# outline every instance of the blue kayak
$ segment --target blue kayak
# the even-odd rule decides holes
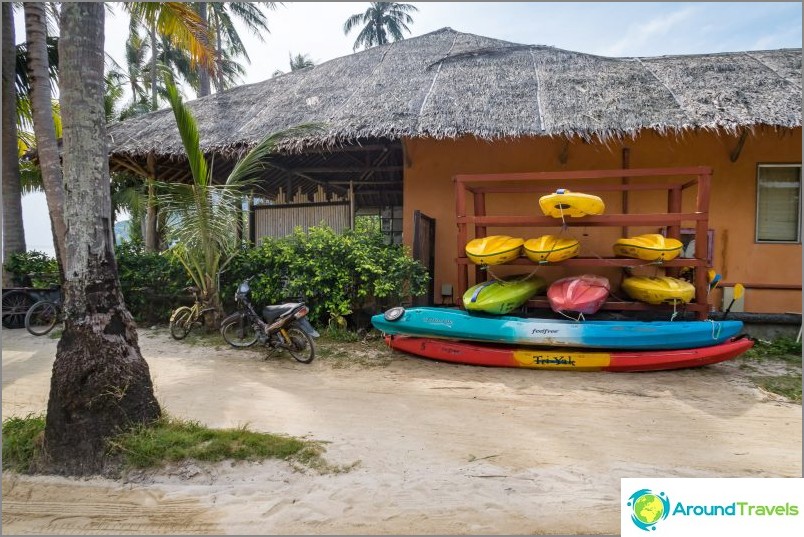
[[[372,325],[383,333],[391,335],[402,335],[523,345],[634,350],[686,349],[704,347],[720,344],[737,335],[742,330],[743,322],[734,320],[720,321],[639,321],[623,320],[601,321],[581,321],[527,318],[470,313],[457,309],[420,307],[408,309],[397,307],[372,317]]]

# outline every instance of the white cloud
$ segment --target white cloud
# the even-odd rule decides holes
[[[672,36],[674,32],[681,35],[686,34],[685,27],[701,10],[693,6],[689,6],[668,14],[661,14],[644,22],[637,22],[630,25],[624,36],[605,49],[605,55],[614,56],[636,55],[634,51],[644,48],[648,45],[655,49],[655,43],[665,43],[668,35]]]

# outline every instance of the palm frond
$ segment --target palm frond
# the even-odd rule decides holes
[[[167,95],[174,113],[177,125],[188,159],[194,180],[198,184],[206,185],[209,179],[206,160],[200,147],[200,137],[195,119],[183,103],[175,85],[170,82],[166,84]]]
[[[260,40],[264,42],[263,33],[270,33],[266,16],[260,8],[263,6],[270,10],[275,10],[277,6],[275,2],[262,2],[258,4],[246,2],[231,2],[224,5],[231,10],[232,14],[242,21],[249,30]]]
[[[211,75],[215,74],[214,50],[210,45],[212,41],[208,26],[200,17],[190,4],[179,2],[129,2],[123,4],[128,9],[132,16],[144,21],[151,25],[155,25],[159,34],[167,38],[179,47],[189,51],[193,64],[201,64]]]
[[[365,23],[365,13],[363,14],[356,14],[349,17],[344,24],[343,30],[345,35],[348,35],[354,27],[361,23]]]
[[[322,124],[304,124],[267,135],[264,139],[252,149],[241,159],[236,163],[226,181],[226,185],[234,185],[243,186],[260,172],[265,166],[265,161],[271,153],[275,151],[277,145],[282,141],[306,135],[314,131],[323,129]]]

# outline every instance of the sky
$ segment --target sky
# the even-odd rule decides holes
[[[798,2],[410,2],[418,8],[408,38],[425,34],[444,27],[521,44],[546,45],[581,52],[613,57],[674,55],[802,47],[802,4]],[[289,55],[306,54],[317,64],[352,53],[357,30],[344,36],[343,24],[348,17],[366,10],[368,2],[286,2],[267,13],[270,32],[260,38],[243,29],[240,33],[251,60],[242,83],[253,83],[268,79],[275,70],[289,71]],[[43,216],[46,210],[43,194],[31,194],[23,197],[23,214],[27,246],[54,255],[49,223]],[[115,6],[112,14],[106,17],[106,51],[121,64],[128,27],[128,17],[119,6]],[[24,23],[20,13],[15,17],[17,41],[24,41]]]

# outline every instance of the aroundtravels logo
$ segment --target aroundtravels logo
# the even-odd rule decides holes
[[[622,478],[620,490],[620,534],[624,537],[636,537],[694,535],[772,535],[776,537],[800,537],[804,513],[804,478]]]
[[[627,504],[631,509],[631,520],[637,527],[645,531],[656,530],[655,524],[667,518],[670,511],[670,500],[664,492],[655,493],[649,489],[640,489],[630,496]]]
[[[757,519],[775,519],[791,517],[798,517],[800,513],[799,504],[788,501],[781,503],[765,501],[754,502],[742,501],[731,501],[723,503],[688,503],[684,501],[676,501],[672,508],[670,499],[664,491],[657,493],[647,488],[641,488],[632,494],[625,503],[630,510],[630,520],[638,528],[644,531],[655,531],[657,524],[670,516],[674,519],[691,519],[701,517],[709,518],[713,517]]]

